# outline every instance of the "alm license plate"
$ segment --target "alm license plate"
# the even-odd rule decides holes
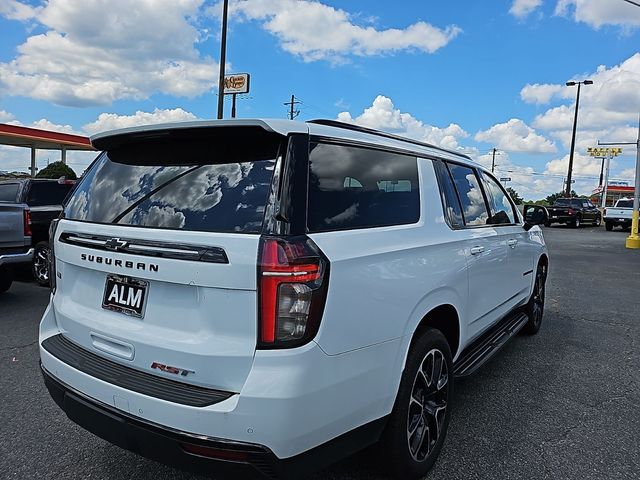
[[[102,307],[106,309],[123,313],[135,317],[142,318],[144,315],[145,304],[148,287],[148,282],[146,281],[124,276],[116,275],[107,275],[103,299],[102,303]]]

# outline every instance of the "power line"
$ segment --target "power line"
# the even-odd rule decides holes
[[[622,0],[630,4],[640,7],[640,3],[637,2],[633,0]]]

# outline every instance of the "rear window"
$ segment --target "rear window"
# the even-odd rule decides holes
[[[56,181],[48,181],[38,182],[34,181],[31,184],[26,203],[30,206],[37,207],[35,206],[61,205],[69,192],[73,188],[73,184],[61,184]]]
[[[194,141],[180,151],[178,141],[169,146],[158,145],[146,148],[142,145],[102,154],[83,178],[65,207],[65,217],[82,221],[148,227],[216,232],[260,233],[277,155],[278,145],[261,148],[258,141],[245,143],[235,147],[227,145],[224,149]]]
[[[616,207],[623,208],[632,208],[633,206],[633,201],[631,200],[620,200],[616,205]]]
[[[571,204],[571,200],[569,199],[557,199],[554,204],[554,205],[559,206],[567,206]]]
[[[10,183],[8,184],[0,184],[0,202],[14,202],[16,201],[19,184],[17,183]]]
[[[417,157],[358,147],[344,146],[329,144],[315,143],[311,145],[309,181],[307,227],[310,232],[316,232],[385,226],[416,223],[420,217]]]

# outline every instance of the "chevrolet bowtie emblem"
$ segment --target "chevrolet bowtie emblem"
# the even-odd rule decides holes
[[[104,247],[110,250],[117,251],[122,248],[126,247],[129,243],[125,241],[118,238],[112,238],[110,239],[104,243]]]

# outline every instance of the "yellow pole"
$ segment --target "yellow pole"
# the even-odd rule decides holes
[[[626,239],[626,248],[633,249],[640,249],[640,238],[638,235],[638,230],[640,195],[640,118],[639,116],[637,147],[636,167],[635,176],[635,186],[633,206],[632,217],[632,224],[630,236]]]

